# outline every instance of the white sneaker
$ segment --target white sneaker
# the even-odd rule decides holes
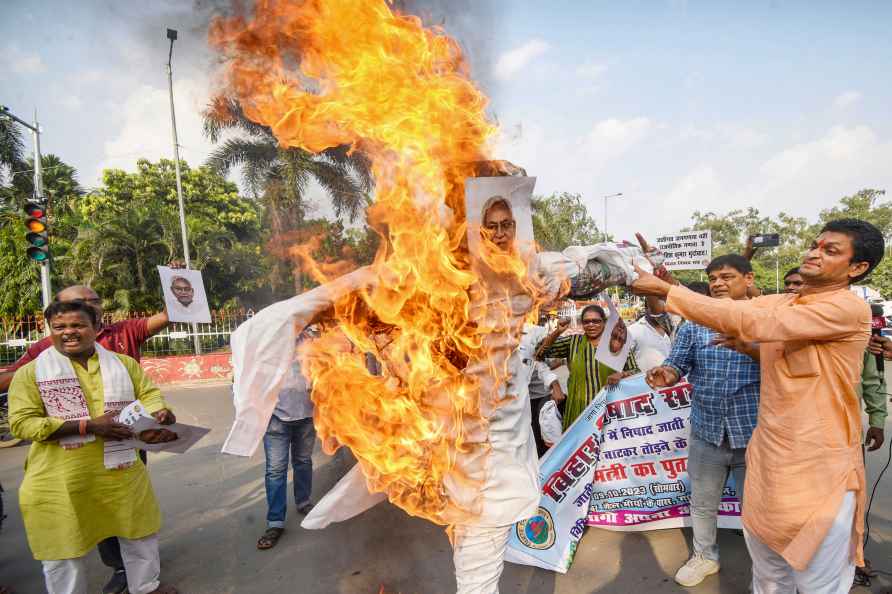
[[[692,587],[697,585],[703,581],[708,576],[718,573],[720,569],[719,562],[705,558],[699,553],[694,553],[692,556],[677,572],[674,579],[679,584],[686,587]]]

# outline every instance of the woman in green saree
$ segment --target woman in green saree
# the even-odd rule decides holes
[[[543,340],[537,352],[538,358],[564,358],[569,366],[568,394],[563,407],[563,430],[567,429],[585,409],[594,397],[603,387],[616,384],[623,378],[639,371],[633,355],[629,353],[623,371],[614,370],[596,359],[596,350],[604,332],[607,316],[602,306],[592,304],[585,307],[580,317],[584,334],[556,338],[567,328],[567,322],[560,324],[556,330]],[[627,339],[624,325],[618,324],[612,336],[607,338],[617,343],[617,348],[611,348],[614,352],[622,347],[622,342]]]

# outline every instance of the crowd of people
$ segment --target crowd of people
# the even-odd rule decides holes
[[[601,390],[641,372],[654,389],[672,385],[686,377],[693,388],[689,458],[693,543],[691,557],[675,574],[677,583],[691,588],[720,570],[716,516],[726,480],[731,473],[742,496],[744,534],[752,562],[752,590],[757,593],[847,593],[862,558],[865,493],[863,448],[875,450],[883,444],[886,413],[885,383],[875,357],[892,358],[892,340],[870,334],[870,308],[848,289],[877,266],[885,251],[882,235],[867,222],[849,219],[827,223],[798,266],[784,275],[784,294],[755,297],[753,270],[747,257],[731,254],[715,258],[706,268],[707,285],[684,287],[658,266],[653,274],[638,269],[630,290],[646,298],[643,315],[636,323],[605,333],[609,315],[600,305],[586,305],[578,319],[583,332],[565,335],[569,320],[560,320],[554,331],[527,324],[508,363],[513,378],[528,387],[518,405],[496,408],[490,422],[506,440],[505,455],[523,475],[483,489],[485,497],[516,499],[516,508],[458,529],[454,553],[459,594],[496,594],[509,527],[536,509],[539,490],[525,460],[549,449],[538,428],[539,411],[549,399],[557,405],[566,430]],[[161,514],[148,477],[144,452],[111,464],[107,444],[131,436],[130,429],[115,420],[118,411],[136,399],[163,425],[175,422],[173,411],[139,366],[139,345],[168,325],[166,314],[104,326],[100,299],[90,288],[78,286],[61,291],[44,314],[51,336],[33,345],[10,373],[0,375],[0,389],[10,384],[10,424],[15,435],[33,441],[19,497],[29,546],[42,565],[49,593],[86,593],[85,555],[95,546],[113,572],[105,593],[170,594],[177,590],[160,582],[158,542]],[[263,440],[266,461],[267,525],[256,546],[262,550],[274,548],[286,527],[288,458],[294,469],[293,496],[298,514],[312,512],[312,454],[315,438],[311,390],[296,360],[276,393]],[[605,364],[596,355],[603,339],[617,352],[628,334],[630,349],[619,370]],[[314,327],[309,321],[297,329],[297,342],[314,339]],[[567,365],[566,395],[554,369]],[[861,407],[870,419],[866,436],[862,436]],[[499,214],[511,220],[510,206],[498,204]],[[493,442],[494,457],[503,445]]]

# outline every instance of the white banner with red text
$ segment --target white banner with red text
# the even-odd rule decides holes
[[[537,515],[516,524],[511,534],[506,559],[511,562],[536,566],[563,573],[569,569],[578,543],[586,526],[623,531],[639,531],[690,526],[690,486],[687,471],[691,386],[683,381],[669,388],[651,390],[641,373],[624,380],[612,390],[603,390],[540,461],[539,481],[542,497]],[[730,473],[719,510],[719,528],[741,529],[739,501]]]

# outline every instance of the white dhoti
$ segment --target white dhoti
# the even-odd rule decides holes
[[[847,594],[852,587],[855,571],[851,545],[853,520],[855,509],[855,493],[849,490],[845,496],[832,526],[806,569],[802,571],[795,571],[784,558],[753,535],[744,530],[747,546],[752,560],[753,582],[753,594]]]
[[[512,526],[493,527],[467,526],[455,526],[455,545],[453,555],[458,594],[499,594],[498,583],[504,567],[504,558],[508,540]]]
[[[147,594],[157,589],[160,585],[160,559],[157,533],[143,538],[134,540],[118,537],[128,584],[128,591],[132,594]],[[71,559],[42,561],[43,570],[48,594],[88,594],[87,583],[86,556]]]

